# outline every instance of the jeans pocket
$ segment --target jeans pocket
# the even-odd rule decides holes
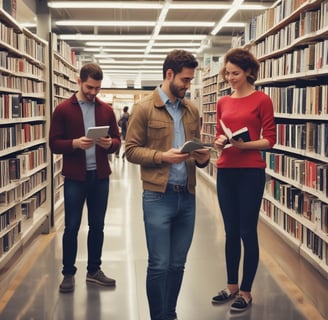
[[[164,194],[160,192],[156,192],[147,190],[144,190],[143,193],[143,201],[148,202],[154,202],[162,200],[164,196]]]

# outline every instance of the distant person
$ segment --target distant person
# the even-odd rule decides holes
[[[123,113],[118,122],[118,126],[119,125],[121,129],[122,139],[124,141],[126,140],[126,136],[128,121],[129,117],[129,113],[128,111],[129,107],[127,106],[126,105],[123,109]],[[116,151],[116,156],[119,156],[120,150],[119,148],[117,152]],[[123,160],[125,156],[125,150],[122,155]]]
[[[200,119],[198,108],[185,98],[185,93],[190,87],[198,62],[192,54],[182,50],[174,50],[166,58],[163,65],[163,82],[151,94],[135,105],[129,119],[129,125],[126,138],[126,154],[127,160],[140,165],[143,184],[143,211],[148,253],[148,262],[146,286],[151,320],[170,320],[177,319],[176,306],[183,278],[186,259],[193,237],[195,218],[195,167],[205,167],[209,162],[209,151],[204,149],[198,150],[191,153],[181,153],[179,149],[185,141],[200,137]]]
[[[96,63],[88,63],[81,68],[78,80],[79,90],[69,98],[57,106],[53,112],[49,135],[49,143],[52,153],[63,154],[63,164],[62,173],[65,177],[64,186],[65,227],[62,240],[63,250],[63,266],[62,273],[64,277],[58,290],[63,293],[74,291],[74,276],[77,270],[75,264],[78,245],[78,234],[81,222],[83,209],[85,202],[88,210],[88,224],[89,228],[87,241],[88,255],[86,281],[105,286],[115,286],[115,280],[107,277],[101,269],[101,260],[104,235],[103,231],[109,193],[109,177],[111,170],[108,159],[108,154],[116,151],[120,145],[120,136],[115,115],[112,108],[106,103],[96,97],[100,90],[103,77],[102,69]],[[95,140],[86,137],[87,128],[91,127],[110,125],[108,135]]]
[[[129,117],[129,113],[128,111],[129,107],[127,106],[126,105],[123,109],[123,113],[120,119],[120,125],[122,134],[122,138],[125,142],[126,137],[127,125]]]
[[[223,218],[226,236],[225,251],[226,258],[227,280],[226,288],[220,291],[211,301],[215,304],[233,300],[231,311],[242,311],[247,309],[252,301],[251,289],[257,270],[259,259],[259,250],[257,228],[259,214],[265,183],[265,168],[266,164],[259,151],[271,148],[276,143],[276,130],[274,118],[273,104],[269,96],[262,92],[255,90],[254,85],[258,75],[259,63],[249,50],[238,48],[229,50],[224,58],[223,68],[221,72],[222,77],[228,82],[232,89],[232,95],[224,96],[217,102],[217,128],[215,144],[220,154],[217,160],[217,192],[219,203]],[[223,131],[220,120],[233,132],[247,126],[251,141],[246,142],[241,139],[237,141],[233,139],[228,140]],[[242,279],[239,283],[239,268],[241,256],[241,242],[242,240],[244,257],[242,267]],[[229,141],[229,147],[224,148]]]

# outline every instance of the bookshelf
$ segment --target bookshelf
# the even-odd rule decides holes
[[[253,50],[260,62],[260,74],[256,85],[270,96],[274,102],[277,127],[277,143],[272,151],[264,153],[267,164],[267,182],[262,207],[262,218],[275,229],[313,266],[326,278],[328,277],[328,118],[327,102],[328,92],[327,80],[328,68],[328,1],[284,1],[260,16],[256,23],[256,30],[262,30],[255,40]]]
[[[51,56],[50,65],[50,73],[52,76],[50,77],[51,89],[51,95],[52,99],[51,104],[51,111],[53,111],[56,106],[64,100],[68,98],[78,89],[77,84],[78,70],[77,70],[75,53],[65,41],[57,39],[57,35],[53,33],[49,33],[49,40]],[[61,174],[62,162],[62,155],[54,154],[52,156],[52,185],[53,195],[52,202],[53,214],[51,223],[55,226],[55,222],[63,212],[62,208],[64,199],[63,192],[63,185],[64,179]]]
[[[217,73],[212,75],[204,75],[202,81],[203,85],[202,92],[202,125],[201,140],[205,143],[212,143],[214,140],[216,132],[216,108],[217,102],[219,95],[219,82]],[[207,173],[215,182],[216,172],[216,166],[215,164],[217,156],[215,151],[211,151],[211,158],[210,162],[208,166],[201,170]]]
[[[48,44],[26,29],[20,27],[8,13],[0,8],[0,30],[1,34],[0,47],[0,166],[0,274],[6,264],[14,261],[15,255],[20,252],[37,232],[49,232],[50,226],[49,220],[51,195],[50,190],[50,159],[46,137],[48,130],[50,112],[47,106],[47,97],[49,93],[49,88],[47,83],[48,75]]]

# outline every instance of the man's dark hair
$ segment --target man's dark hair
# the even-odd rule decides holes
[[[172,50],[167,56],[164,62],[163,67],[163,78],[164,80],[166,76],[166,72],[168,69],[172,69],[175,75],[181,72],[184,67],[186,68],[190,68],[194,69],[198,67],[198,63],[196,59],[193,54],[184,50]]]
[[[84,65],[83,66],[80,71],[80,78],[82,82],[83,82],[87,81],[88,77],[90,77],[95,80],[100,81],[98,80],[103,80],[103,72],[99,65],[95,63],[88,63]]]

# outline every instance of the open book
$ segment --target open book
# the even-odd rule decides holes
[[[193,151],[198,149],[202,149],[206,148],[208,149],[212,147],[214,145],[210,144],[202,143],[201,141],[195,140],[191,140],[185,142],[180,149],[180,152],[185,153],[189,153]]]
[[[231,131],[230,128],[226,127],[226,126],[220,118],[220,123],[223,130],[228,139],[233,139],[237,141],[240,139],[241,139],[245,142],[250,141],[250,139],[249,132],[247,127],[244,127],[234,132]],[[225,147],[226,148],[231,147],[231,144],[228,142]]]

